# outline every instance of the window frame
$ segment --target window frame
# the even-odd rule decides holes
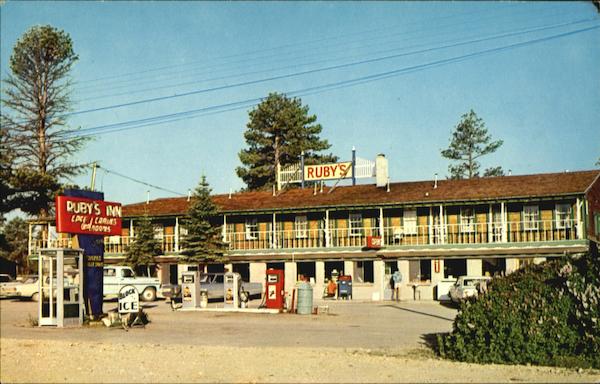
[[[555,206],[555,227],[558,229],[564,229],[571,228],[571,222],[572,208],[571,204],[567,203],[556,203]],[[558,208],[560,208],[567,208],[565,212]],[[565,217],[561,218],[562,215],[565,215]]]
[[[348,230],[349,236],[354,237],[355,237],[363,236],[363,217],[361,213],[351,213],[349,214],[348,223]],[[357,222],[360,225],[356,226]]]
[[[296,215],[294,221],[294,234],[296,239],[304,239],[308,238],[308,220],[307,215]]]
[[[245,222],[245,236],[246,240],[255,240],[259,238],[258,223],[257,219],[255,218],[251,218],[253,219],[246,219]]]
[[[418,223],[417,210],[415,209],[403,210],[403,235],[418,235]],[[415,213],[413,215],[408,213]]]
[[[538,205],[523,205],[523,230],[539,230],[539,221],[540,213]]]
[[[470,207],[461,207],[459,215],[460,225],[460,233],[475,233],[475,212],[474,208]],[[471,215],[465,213],[470,211]]]

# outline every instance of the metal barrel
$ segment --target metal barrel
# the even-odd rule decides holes
[[[312,314],[313,298],[313,289],[311,285],[306,282],[301,282],[297,287],[298,294],[297,311],[298,314]]]

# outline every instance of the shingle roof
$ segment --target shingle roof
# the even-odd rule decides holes
[[[575,194],[583,194],[599,174],[600,170],[496,177],[463,180],[439,180],[435,190],[433,180],[423,181],[390,183],[390,193],[384,188],[377,188],[374,184],[338,187],[329,194],[330,187],[324,187],[323,192],[315,195],[313,189],[292,189],[283,191],[279,196],[273,196],[271,191],[246,192],[232,194],[230,199],[227,194],[213,195],[213,200],[222,212],[242,212],[267,211],[298,208],[303,209],[323,207],[376,205],[470,201],[518,198],[545,197]],[[127,217],[143,215],[146,209],[151,216],[174,215],[186,214],[189,202],[186,197],[178,198],[162,198],[150,201],[123,206],[123,215]]]

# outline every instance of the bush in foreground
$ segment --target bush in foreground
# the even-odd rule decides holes
[[[487,286],[487,291],[476,299],[462,303],[450,334],[438,335],[437,346],[440,355],[455,360],[482,363],[553,365],[559,366],[600,368],[600,262],[596,249],[591,253],[577,259],[568,257],[536,265],[530,265],[505,277],[496,278]]]

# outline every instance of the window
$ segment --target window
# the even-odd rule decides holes
[[[353,280],[359,283],[373,283],[374,281],[373,265],[373,261],[358,261],[354,263],[354,273]]]
[[[556,211],[556,228],[571,228],[570,222],[571,216],[571,208],[570,204],[556,204],[555,213]]]
[[[468,232],[466,233],[474,232],[475,228],[475,219],[474,212],[473,208],[461,208],[460,213],[460,228],[461,232]]]
[[[104,271],[104,276],[116,276],[116,270],[113,268],[105,268]]]
[[[417,215],[416,210],[405,210],[403,213],[404,230],[404,234],[407,235],[416,235],[417,233]]]
[[[524,224],[523,226],[525,230],[534,230],[538,229],[539,211],[539,207],[531,205],[532,206],[524,206],[523,218]]]
[[[362,234],[362,225],[363,227],[362,219],[362,215],[360,214],[350,214],[349,217],[349,232],[350,236],[361,236]]]
[[[154,231],[154,235],[155,239],[160,239],[161,241],[164,237],[164,228],[162,224],[155,224],[153,227]]]
[[[295,217],[294,228],[296,238],[307,238],[308,233],[308,225],[307,216],[297,216]]]
[[[121,272],[121,277],[126,278],[134,277],[134,276],[133,272],[129,269],[122,269]]]
[[[257,239],[258,237],[258,226],[257,219],[247,219],[245,223],[245,229],[246,239],[248,240]]]

